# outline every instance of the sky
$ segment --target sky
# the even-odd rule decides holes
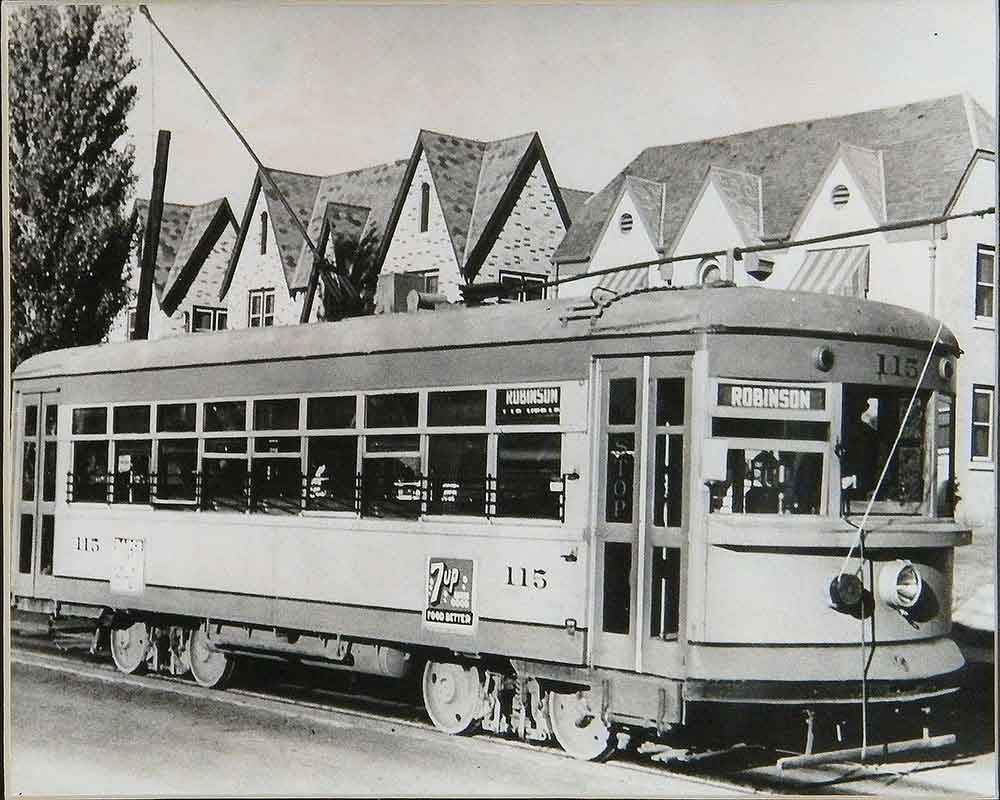
[[[597,191],[645,147],[710,137],[782,123],[848,113],[966,91],[996,116],[996,20],[993,0],[786,0],[719,0],[713,2],[530,4],[352,4],[150,3],[152,16],[219,100],[266,165],[297,172],[329,174],[408,157],[421,127],[485,141],[538,130],[559,185]],[[225,195],[240,218],[254,177],[254,163],[224,121],[142,15],[135,13],[132,48],[141,64],[133,75],[140,94],[129,121],[141,196],[149,196],[157,129],[172,131],[166,201],[199,204]]]

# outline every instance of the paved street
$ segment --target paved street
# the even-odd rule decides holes
[[[69,670],[14,663],[12,667],[12,791],[25,794],[315,794],[520,795],[715,796],[728,791],[703,782],[621,767],[582,763],[525,747],[473,738],[449,737],[427,729],[336,714],[294,716],[269,710],[267,704],[206,692],[189,684],[169,683],[158,689],[150,679],[131,680],[89,665],[73,665],[93,674],[84,678]]]

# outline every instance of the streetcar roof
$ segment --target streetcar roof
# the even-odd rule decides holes
[[[580,298],[572,298],[353,318],[341,321],[181,335],[159,339],[67,348],[36,355],[22,363],[14,372],[15,379],[65,375],[103,373],[266,360],[467,347],[485,344],[566,340],[617,335],[664,335],[702,332],[779,333],[819,337],[893,340],[902,343],[930,343],[939,323],[924,313],[894,305],[824,294],[741,287],[652,290],[627,295],[596,310]],[[941,334],[942,347],[958,352],[958,342],[946,327]]]

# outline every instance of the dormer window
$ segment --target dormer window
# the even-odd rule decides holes
[[[836,207],[842,207],[846,205],[850,198],[850,191],[847,186],[841,184],[834,187],[831,194],[831,202]]]
[[[430,188],[428,183],[424,182],[421,187],[420,223],[420,232],[426,232],[429,227]]]
[[[624,213],[619,217],[619,227],[622,234],[627,234],[632,230],[634,222],[632,214]]]
[[[267,253],[267,229],[268,215],[266,211],[262,211],[260,219],[260,254],[263,255]]]

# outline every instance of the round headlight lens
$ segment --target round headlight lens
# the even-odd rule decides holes
[[[919,601],[923,588],[923,580],[918,570],[911,562],[898,559],[883,566],[879,573],[878,584],[879,595],[886,604],[896,608],[911,608]]]
[[[861,602],[863,595],[863,586],[861,581],[856,575],[842,573],[834,577],[830,585],[830,597],[835,606],[839,609],[848,610],[855,609]]]

